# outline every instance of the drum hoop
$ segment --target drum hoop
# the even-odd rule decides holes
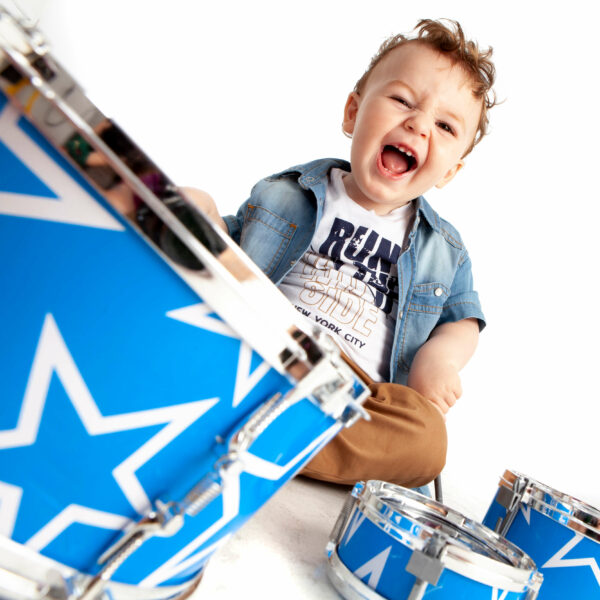
[[[345,600],[384,600],[382,596],[366,584],[350,571],[340,558],[336,549],[334,549],[328,558],[327,569],[327,574],[331,582]]]
[[[532,579],[537,573],[535,563],[526,553],[488,528],[474,521],[438,502],[406,488],[378,480],[368,480],[357,499],[357,506],[374,525],[410,549],[422,551],[430,537],[438,536],[447,543],[441,555],[441,561],[446,567],[460,575],[484,584],[512,591],[522,592],[532,585]],[[414,534],[398,525],[403,517],[413,520],[412,512],[421,510],[425,498],[427,507],[434,510],[465,538],[481,536],[485,546],[495,553],[498,558],[486,556],[466,547],[462,539],[460,543],[449,535],[423,523],[418,523],[420,535]],[[398,492],[414,506],[393,508],[380,496],[386,494]],[[464,528],[466,522],[474,533],[470,534]]]
[[[527,506],[546,516],[554,521],[595,542],[600,543],[600,510],[574,497],[559,491],[545,484],[514,470],[506,470],[500,480],[499,485],[513,490],[513,483],[517,480],[523,483],[523,490],[520,501]]]

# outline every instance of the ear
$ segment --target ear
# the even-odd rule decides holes
[[[348,134],[352,134],[354,130],[356,118],[360,102],[360,97],[357,92],[352,92],[348,96],[344,110],[344,116],[342,126],[343,131]]]
[[[440,189],[447,185],[464,166],[465,164],[463,160],[459,160],[456,164],[452,166],[442,178],[435,186],[436,188]]]

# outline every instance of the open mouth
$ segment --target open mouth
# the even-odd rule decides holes
[[[417,159],[409,149],[392,145],[385,145],[382,150],[380,156],[380,162],[385,171],[394,176],[399,176],[414,170],[417,166]]]

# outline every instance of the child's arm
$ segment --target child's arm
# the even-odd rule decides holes
[[[444,414],[454,405],[456,401],[462,394],[462,388],[458,373],[466,364],[473,354],[477,345],[479,333],[479,328],[477,320],[472,318],[443,324],[435,328],[427,342],[419,349],[412,363],[408,378],[408,385],[427,398]]]
[[[226,224],[219,214],[215,201],[210,195],[203,191],[198,189],[185,187],[180,188],[184,195],[191,201],[207,216],[218,226],[227,233],[228,231]]]

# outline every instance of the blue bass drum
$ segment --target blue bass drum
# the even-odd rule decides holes
[[[405,488],[381,481],[358,482],[350,495],[333,530],[328,547],[330,580],[343,597],[349,600],[365,599],[412,600],[428,599],[453,600],[534,600],[542,580],[531,558],[515,546],[488,529],[440,503]]]
[[[500,480],[498,490],[484,519],[484,523],[526,551],[536,562],[545,579],[539,595],[540,600],[561,600],[565,598],[588,599],[600,598],[600,511],[568,495],[558,491],[516,471],[506,470]]]
[[[89,101],[67,72],[51,57],[37,29],[0,7],[0,494],[0,597],[9,599],[62,598],[159,599],[188,594],[195,585],[209,556],[343,427],[364,415],[361,404],[368,391],[328,340],[298,327],[296,311],[234,244],[190,206],[184,223],[177,214],[187,201],[157,167]]]

